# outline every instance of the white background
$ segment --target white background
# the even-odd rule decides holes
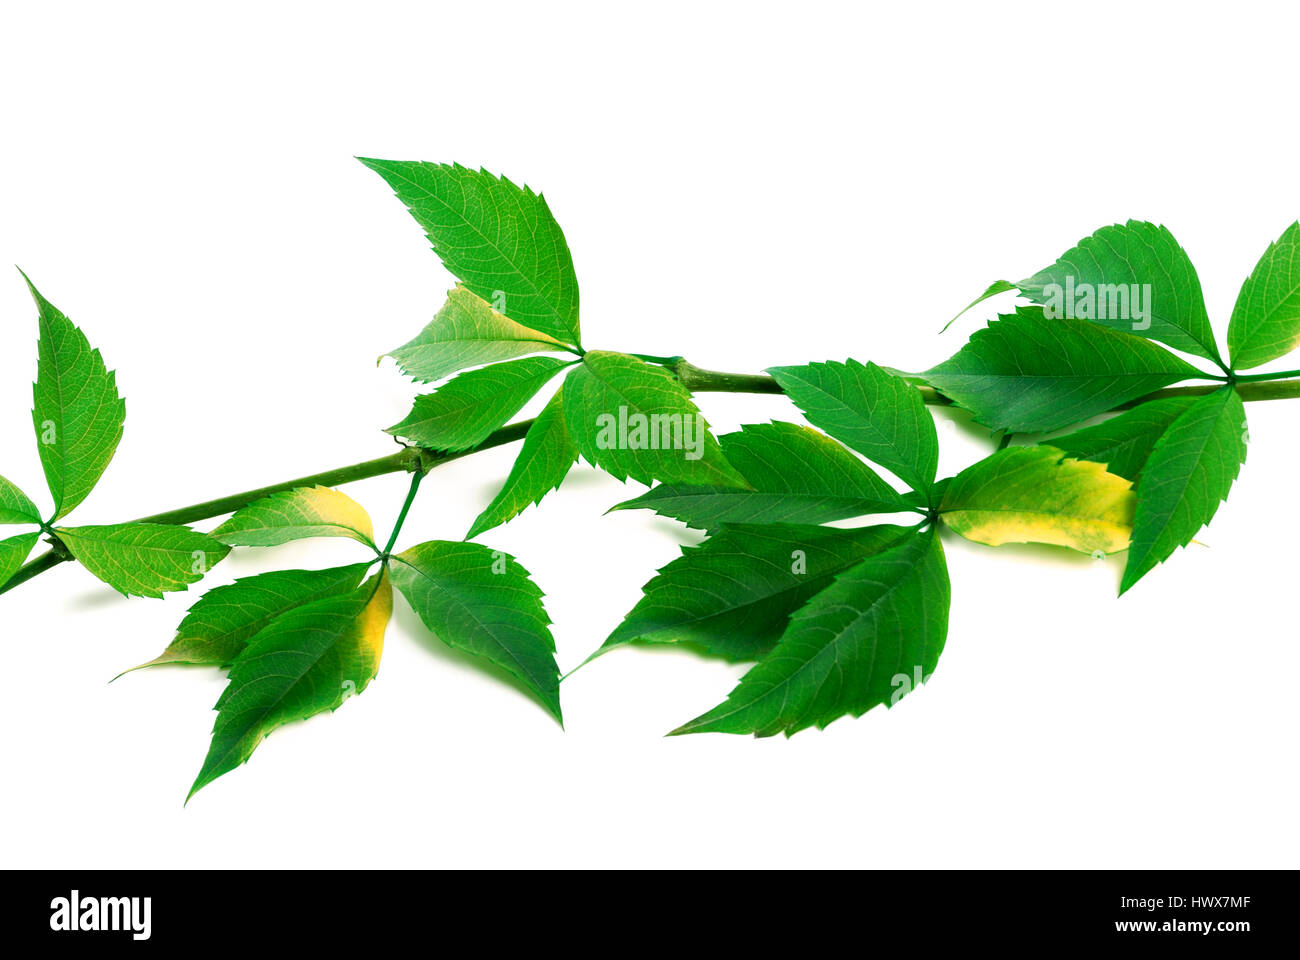
[[[920,370],[951,354],[1006,298],[937,337],[940,325],[992,279],[1029,275],[1100,225],[1131,217],[1166,222],[1194,258],[1221,340],[1238,287],[1264,249],[1300,213],[1294,7],[1128,3],[1112,4],[591,4],[7,4],[0,6],[0,263],[18,263],[103,351],[128,399],[127,431],[113,466],[76,521],[113,522],[385,454],[415,391],[380,354],[418,332],[451,284],[415,223],[356,155],[479,164],[545,191],[577,262],[586,346],[685,356],[703,366],[739,371],[846,356]],[[895,708],[784,739],[660,736],[723,699],[742,670],[679,651],[623,649],[582,670],[563,686],[567,734],[525,695],[431,641],[400,602],[378,681],[338,713],[275,732],[247,765],[181,804],[204,755],[222,679],[217,671],[167,668],[108,679],[161,650],[196,594],[129,602],[69,564],[0,599],[0,865],[20,867],[409,866],[1296,866],[1297,595],[1295,494],[1300,403],[1252,404],[1250,461],[1213,526],[1121,600],[1114,598],[1122,557],[1102,564],[1049,548],[984,548],[946,537],[953,584],[952,631],[934,682]],[[603,509],[639,490],[582,468],[541,505],[482,539],[517,555],[546,591],[564,670],[596,648],[688,534],[671,522]],[[0,283],[0,471],[48,507],[28,414],[35,367],[35,311],[16,272]],[[403,539],[460,538],[506,473],[517,446],[440,468],[426,485]],[[344,541],[232,555],[208,584],[271,569],[359,559]],[[709,395],[700,402],[716,429],[797,414],[783,398]],[[349,487],[387,529],[407,485],[398,475]],[[946,473],[987,451],[987,439],[939,417]]]

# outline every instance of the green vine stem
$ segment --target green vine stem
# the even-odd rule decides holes
[[[436,466],[479,452],[523,439],[534,420],[526,420],[500,428],[475,447],[451,453],[408,446],[391,455],[142,518],[134,522],[162,524],[187,525],[232,513],[272,494],[314,485],[333,487],[393,473],[412,472],[421,477]],[[726,373],[699,368],[680,357],[654,357],[655,361],[672,370],[684,387],[692,393],[716,392],[778,394],[782,389],[769,375]],[[1300,370],[1236,377],[1236,390],[1244,402],[1300,398]],[[65,547],[51,537],[51,550],[22,567],[0,590],[1,595],[72,558]],[[1219,383],[1164,388],[1115,408],[1118,412],[1158,398],[1205,395],[1223,389]],[[927,405],[950,406],[953,402],[931,387],[917,383]]]

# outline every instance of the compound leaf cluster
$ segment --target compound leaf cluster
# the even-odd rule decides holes
[[[349,538],[369,554],[361,562],[319,570],[274,570],[213,588],[191,606],[165,650],[141,667],[183,663],[229,670],[208,752],[189,795],[247,761],[264,738],[283,724],[335,710],[377,678],[396,595],[404,599],[433,636],[504,673],[562,723],[560,668],[542,591],[515,557],[472,540],[512,519],[560,485],[577,460],[650,488],[610,509],[645,509],[705,532],[705,539],[662,567],[592,658],[628,644],[677,644],[751,667],[724,701],[671,732],[787,735],[895,703],[934,673],[947,639],[951,593],[942,531],[982,544],[1042,543],[1097,556],[1127,552],[1121,594],[1194,538],[1226,498],[1247,454],[1243,385],[1274,376],[1240,374],[1300,346],[1300,221],[1268,248],[1240,290],[1227,330],[1228,363],[1222,358],[1192,260],[1165,226],[1139,221],[1104,226],[1024,281],[994,281],[967,309],[1013,290],[1027,301],[989,323],[948,359],[917,375],[854,359],[770,367],[770,379],[808,422],[755,422],[716,439],[693,398],[685,361],[583,346],[577,277],[567,242],[542,195],[502,177],[456,165],[366,159],[412,214],[456,283],[431,321],[388,355],[413,382],[430,387],[388,432],[412,445],[410,494],[384,547],[364,506],[330,486],[288,484],[239,499],[240,508],[208,534],[163,521],[77,527],[63,522],[93,491],[122,439],[126,411],[114,375],[80,329],[30,285],[40,330],[32,422],[52,506],[46,513],[16,485],[0,476],[0,524],[20,529],[0,539],[0,589],[18,575],[42,535],[58,553],[125,595],[156,598],[189,588],[236,547],[269,548],[308,538]],[[395,547],[430,462],[523,435],[523,445],[507,478],[461,540],[426,540],[399,552]],[[939,438],[926,399],[955,405],[1002,437],[998,451],[940,479]],[[536,399],[536,419],[505,427]]]

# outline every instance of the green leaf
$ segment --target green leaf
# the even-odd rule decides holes
[[[922,513],[927,513],[931,503],[941,503],[953,478],[948,477],[937,481],[932,488],[928,495],[913,491],[909,491],[903,495],[904,500],[916,511]]]
[[[0,477],[0,524],[25,524],[30,523],[39,524],[41,521],[38,509],[26,495],[15,485],[3,477]]]
[[[431,449],[454,451],[467,449],[478,444],[513,417],[557,372],[574,361],[550,357],[526,357],[463,373],[431,393],[418,397],[410,414],[387,432]]]
[[[33,420],[44,474],[56,507],[52,522],[67,515],[88,496],[109,464],[122,437],[126,406],[118,394],[114,374],[108,371],[99,351],[91,348],[84,334],[62,313],[47,301],[28,280],[28,285],[39,311],[38,377],[34,387]]]
[[[1064,458],[1064,452],[1050,445],[1008,447],[995,453],[959,473],[950,484],[940,508],[943,523],[967,539],[992,546],[1032,542],[1063,546],[1088,554],[1113,553],[1127,548],[1132,530],[1135,498],[1129,481],[1107,472],[1103,464]]]
[[[717,442],[688,393],[671,373],[625,354],[590,350],[566,380],[564,411],[568,429],[583,457],[621,481],[628,477],[648,485],[653,480],[723,486],[744,486],[743,478],[725,460]]]
[[[719,523],[820,523],[875,513],[891,513],[913,509],[906,500],[872,470],[835,441],[808,427],[779,422],[745,425],[738,431],[719,438],[723,455],[753,489],[662,483],[643,495],[616,505],[613,509],[646,508],[701,529],[715,529]]]
[[[461,166],[358,158],[387,181],[428,236],[445,267],[470,290],[516,322],[572,345],[580,344],[578,283],[566,240],[542,196],[482,170],[474,171]]]
[[[375,548],[372,521],[365,509],[350,497],[336,490],[321,486],[299,488],[274,494],[244,507],[210,534],[214,539],[231,546],[270,547],[302,539],[322,537],[345,537]]]
[[[1061,256],[1054,264],[1017,284],[1025,297],[1048,306],[1052,316],[1078,319],[1165,343],[1173,348],[1221,363],[1195,267],[1167,228],[1150,223],[1131,220],[1126,223],[1103,227]],[[1138,302],[1133,299],[1133,285],[1138,285]],[[1143,309],[1134,307],[1140,300]]]
[[[350,696],[361,693],[377,673],[382,653],[384,635],[392,610],[392,591],[386,576],[380,574],[355,591],[299,606],[274,619],[254,637],[232,665],[228,685],[215,705],[218,713],[209,752],[186,800],[212,781],[247,761],[261,741],[278,726],[338,708]]]
[[[506,522],[559,486],[578,457],[578,450],[568,432],[563,413],[563,385],[552,397],[528,431],[519,454],[503,486],[491,503],[475,520],[465,539],[472,539],[487,530]]]
[[[140,523],[104,526],[60,527],[54,531],[72,554],[91,574],[125,595],[158,598],[167,592],[181,591],[200,579],[229,553],[229,547],[210,537],[179,526]]]
[[[543,333],[523,326],[497,312],[486,302],[462,286],[457,286],[449,294],[445,305],[417,337],[389,353],[405,374],[421,382],[432,382],[465,368],[494,363],[540,352],[550,352],[567,349],[562,343]]]
[[[1062,450],[1071,457],[1105,464],[1109,472],[1135,482],[1160,435],[1196,400],[1195,396],[1175,396],[1152,400],[1094,426],[1050,439],[1049,444]]]
[[[823,727],[842,715],[858,716],[878,704],[889,704],[909,690],[914,680],[927,680],[937,663],[946,638],[950,593],[949,581],[940,540],[931,528],[863,561],[837,576],[834,582],[793,615],[779,642],[743,677],[726,702],[676,730],[672,734],[709,732],[748,733],[766,737],[783,731],[788,735],[814,725]]]
[[[684,547],[681,556],[659,570],[659,575],[643,586],[644,596],[608,638],[599,653],[633,641],[661,643],[687,642],[697,644],[709,653],[732,660],[753,660],[770,649],[785,629],[789,616],[832,582],[835,576],[867,557],[895,545],[910,533],[906,528],[893,526],[841,529],[801,524],[729,525],[697,547]]]
[[[540,590],[525,569],[507,554],[478,544],[432,540],[397,555],[391,570],[394,585],[403,594],[428,629],[443,643],[491,662],[514,676],[541,701],[548,711],[562,722],[559,693],[559,671],[554,658],[555,648]]]
[[[934,481],[939,454],[935,425],[917,389],[872,363],[864,365],[851,359],[845,363],[831,362],[772,368],[768,370],[791,400],[802,410],[812,424],[892,472],[914,489],[927,490]]]
[[[30,533],[6,539],[0,541],[0,587],[4,586],[22,567],[40,537],[40,533]]]
[[[1189,543],[1200,528],[1211,521],[1221,501],[1225,500],[1246,456],[1246,422],[1244,405],[1234,389],[1227,387],[1198,399],[1174,421],[1157,442],[1143,470],[1137,488],[1137,505],[1132,542],[1120,588],[1121,595],[1172,554],[1175,548]]]
[[[1004,280],[996,280],[988,288],[944,325],[940,332],[944,332],[958,319],[964,314],[979,304],[988,299],[999,294],[1017,289],[1017,284]]]
[[[1287,228],[1278,240],[1270,245],[1241,289],[1231,317],[1228,332],[1229,351],[1235,369],[1245,369],[1258,366],[1291,352],[1300,342],[1300,222],[1295,222]]]
[[[1201,376],[1200,372],[1168,351],[1137,337],[1119,333],[1083,320],[1047,319],[1041,307],[1023,307],[976,332],[957,354],[925,373],[930,383],[990,428],[1021,432],[1043,432],[1074,424],[1177,381]]]
[[[291,610],[320,600],[352,593],[358,589],[370,564],[362,564],[316,571],[300,570],[276,571],[242,579],[210,590],[192,607],[179,626],[175,638],[159,656],[128,671],[164,664],[229,665],[241,654],[251,640],[274,620]]]

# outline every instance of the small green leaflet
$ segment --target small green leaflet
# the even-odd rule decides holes
[[[431,449],[453,451],[463,450],[475,446],[512,417],[558,372],[576,361],[550,357],[526,357],[463,373],[431,393],[418,397],[410,414],[387,432]]]
[[[925,373],[932,386],[972,413],[975,419],[989,428],[1021,432],[1044,432],[1077,423],[1179,380],[1200,377],[1202,373],[1173,354],[1148,341],[1082,320],[1049,319],[1040,307],[1022,307],[976,332],[957,354]]]
[[[1195,396],[1175,396],[1152,400],[1094,426],[1046,441],[1073,457],[1105,464],[1107,471],[1135,482],[1157,440],[1172,423],[1196,401]]]
[[[1221,501],[1225,500],[1246,456],[1246,420],[1243,402],[1231,386],[1199,398],[1167,428],[1148,458],[1137,487],[1137,504],[1132,541],[1119,593],[1127,591],[1158,564],[1167,559],[1175,549],[1190,542],[1200,528],[1212,519]]]
[[[40,533],[31,533],[0,540],[0,587],[7,583],[22,567],[40,537]]]
[[[812,424],[893,473],[914,489],[927,491],[935,479],[938,457],[938,443],[934,423],[918,391],[902,379],[871,363],[864,365],[851,359],[845,363],[831,362],[772,368],[768,370],[791,400],[802,410]]]
[[[449,294],[446,304],[418,336],[389,354],[405,374],[420,382],[433,382],[466,368],[498,362],[540,352],[566,351],[567,347],[550,336],[523,326],[497,312],[486,302],[464,287],[458,285]]]
[[[501,177],[455,165],[358,158],[387,181],[428,236],[445,267],[472,292],[518,323],[572,345],[580,344],[578,283],[567,243],[544,198]]]
[[[700,529],[714,529],[719,523],[821,523],[869,514],[908,511],[914,508],[878,475],[838,443],[807,427],[778,421],[742,426],[741,430],[719,438],[723,455],[753,489],[662,483],[641,496],[618,504],[613,509],[647,508]]]
[[[999,280],[994,282],[982,293],[944,325],[940,333],[946,332],[951,325],[964,314],[984,301],[1002,293],[1018,289],[1016,284],[1003,280]]]
[[[298,606],[273,620],[254,637],[232,665],[228,685],[215,705],[218,713],[209,752],[186,800],[217,778],[247,761],[261,741],[278,726],[338,708],[350,696],[361,693],[377,673],[382,653],[384,635],[392,610],[392,592],[387,577],[381,573],[353,592]]]
[[[1092,555],[1113,553],[1127,548],[1132,531],[1135,498],[1128,480],[1107,472],[1103,464],[1065,458],[1063,450],[1047,445],[1007,447],[965,469],[952,479],[940,507],[943,522],[966,539],[994,546],[1010,543],[1034,542],[1063,546]]]
[[[352,539],[375,549],[372,521],[363,507],[345,494],[327,487],[315,486],[281,492],[257,501],[242,509],[210,534],[214,539],[231,546],[270,547],[297,540],[320,537],[343,537]]]
[[[0,476],[0,524],[37,524],[41,522],[39,511],[29,498],[15,485]]]
[[[727,463],[707,424],[687,392],[672,374],[626,354],[590,350],[566,380],[563,400],[566,424],[583,457],[621,481],[628,477],[648,485],[653,480],[709,485],[745,486],[743,478]]]
[[[243,652],[249,641],[274,620],[289,611],[316,601],[356,592],[370,564],[362,564],[316,571],[298,570],[276,571],[242,579],[210,590],[192,607],[177,629],[176,636],[159,657],[126,671],[170,663],[228,666]]]
[[[554,658],[555,648],[542,598],[543,594],[522,566],[507,554],[478,544],[432,540],[395,556],[391,570],[392,582],[407,600],[428,629],[444,644],[484,659],[507,671],[525,685],[557,720],[562,721],[559,692],[559,671]]]
[[[1024,296],[1048,307],[1053,318],[1078,319],[1151,339],[1222,364],[1207,314],[1199,279],[1189,258],[1166,227],[1130,219],[1126,224],[1106,225],[1061,256],[1055,263],[1016,285]]]
[[[833,581],[833,577],[871,555],[897,544],[910,534],[907,528],[893,526],[841,529],[804,524],[727,525],[699,546],[683,548],[681,556],[664,567],[643,589],[645,594],[597,653],[634,641],[662,643],[685,642],[697,644],[709,653],[731,660],[752,660],[768,651],[785,630],[789,616]]]
[[[739,431],[724,436],[721,441],[724,456],[756,491],[809,498],[824,497],[855,500],[862,509],[827,519],[908,509],[903,498],[868,466],[839,444],[815,430],[801,425],[777,421],[763,424],[743,425]],[[802,522],[825,522],[808,519]]]
[[[229,553],[229,547],[210,537],[179,526],[152,524],[126,524],[120,525],[55,528],[54,532],[73,555],[89,572],[108,585],[128,596],[159,598],[166,592],[181,591],[200,579]]]
[[[563,413],[563,384],[552,397],[528,431],[519,454],[501,490],[474,522],[465,539],[472,539],[480,534],[513,518],[531,504],[539,503],[543,496],[559,486],[578,457],[578,450],[568,432]]]
[[[811,726],[823,727],[843,715],[859,716],[876,705],[893,703],[916,683],[930,678],[947,638],[950,586],[941,543],[931,527],[848,569],[795,613],[780,640],[742,679],[727,701],[672,733],[720,732],[769,736],[783,731],[788,735]]]
[[[1241,288],[1228,328],[1228,346],[1234,369],[1245,369],[1258,366],[1291,352],[1300,342],[1300,222],[1294,222],[1267,250]]]
[[[54,521],[63,518],[88,496],[109,464],[122,437],[126,406],[118,394],[114,374],[108,371],[98,350],[92,349],[82,331],[38,292],[24,274],[39,311],[38,377],[34,387],[33,419],[41,464],[55,504]]]

